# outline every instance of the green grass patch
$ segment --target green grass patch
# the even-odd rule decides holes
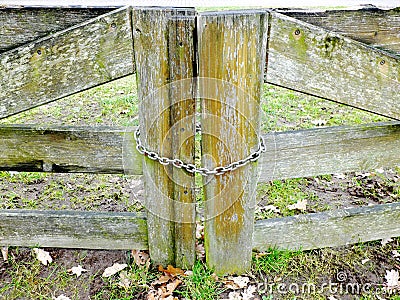
[[[220,283],[219,283],[214,279],[216,278],[212,271],[205,266],[203,262],[198,261],[197,260],[192,270],[192,274],[183,278],[184,285],[182,289],[176,292],[186,299],[201,300],[210,300],[217,299],[219,294],[223,291],[220,287]]]

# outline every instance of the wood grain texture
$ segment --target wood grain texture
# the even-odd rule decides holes
[[[129,74],[133,73],[133,51],[130,12],[130,8],[123,8],[68,29],[12,50],[0,54],[0,119],[8,116],[61,98]]]
[[[400,30],[400,19],[399,8],[388,10],[383,10],[376,8],[365,8],[357,10],[338,10],[316,11],[281,11],[281,13],[300,20],[328,30],[333,31],[376,48],[390,52],[398,56],[400,55],[400,41],[398,34]]]
[[[0,157],[0,170],[23,171],[57,172],[61,173],[74,172],[107,173],[125,173],[138,175],[142,173],[142,168],[141,164],[142,158],[138,152],[134,151],[129,154],[130,163],[125,165],[123,155],[124,137],[132,138],[133,132],[121,127],[85,127],[55,126],[1,125],[0,130],[0,142],[1,146]]]
[[[17,210],[0,210],[0,244],[11,246],[30,246],[70,248],[93,249],[147,249],[147,235],[146,220],[141,214],[127,213],[99,212],[67,211],[39,211]]]
[[[199,87],[202,104],[202,165],[209,169],[225,165],[244,158],[257,149],[259,128],[259,104],[263,75],[266,48],[267,28],[267,13],[258,11],[243,12],[205,13],[199,16],[198,34],[199,38]],[[219,274],[232,273],[242,273],[250,269],[251,261],[251,239],[254,222],[254,210],[257,164],[250,164],[235,171],[219,176],[209,176],[204,179],[205,221],[205,243],[207,264]]]
[[[49,7],[4,7],[0,6],[0,34],[1,38],[0,43],[0,53],[23,45],[34,41],[35,40],[79,24],[104,14],[111,12],[114,8],[83,8],[65,7],[61,8]]]
[[[271,180],[322,175],[347,172],[372,170],[383,167],[391,168],[400,164],[400,159],[398,152],[400,145],[400,122],[390,122],[355,126],[333,127],[305,130],[271,133],[264,135],[267,147],[267,153],[263,154],[259,162],[260,182],[266,182]],[[1,125],[0,130],[0,143],[2,147],[0,154],[0,170],[13,171],[109,173],[138,175],[142,174],[142,157],[132,146],[134,128],[127,129],[120,127],[85,127],[53,126],[41,127],[25,125]]]
[[[282,249],[300,249],[305,250],[329,247],[334,247],[400,236],[400,203],[394,203],[380,205],[346,209],[336,210],[326,212],[301,215],[290,217],[257,221],[255,227],[253,242],[253,247],[257,250],[262,251],[266,251],[270,248],[276,247]]]
[[[31,246],[92,249],[148,249],[147,238],[146,220],[144,215],[129,213],[65,211],[0,210],[0,244],[12,246]],[[259,251],[266,251],[273,246],[282,249],[301,249],[305,250],[326,247],[335,247],[392,237],[400,236],[400,229],[398,225],[400,221],[400,203],[393,203],[380,205],[346,209],[282,218],[257,221],[255,225],[252,247]]]
[[[400,122],[392,122],[388,123],[375,123],[357,126],[345,126],[273,133],[264,135],[267,147],[267,152],[263,154],[259,163],[260,173],[259,181],[264,182],[276,179],[296,178],[329,174],[359,171],[371,171],[381,167],[390,168],[400,165]]]
[[[197,70],[195,69],[196,63],[195,44],[194,37],[196,21],[194,16],[177,16],[169,21],[168,27],[169,41],[170,86],[169,91],[169,95],[171,103],[171,127],[170,131],[172,139],[172,153],[174,158],[177,158],[187,163],[194,164],[195,150],[195,138],[194,140],[196,117],[196,92],[195,78]],[[175,230],[174,234],[175,242],[175,265],[184,269],[192,268],[195,262],[196,256],[195,246],[196,242],[196,204],[195,181],[194,175],[178,168],[172,168],[173,192],[173,198]]]
[[[134,46],[137,75],[138,93],[140,101],[139,109],[140,123],[140,128],[144,145],[148,148],[164,157],[173,158],[177,155],[187,156],[185,152],[173,153],[177,149],[172,144],[179,135],[173,133],[179,128],[170,123],[174,118],[178,121],[177,114],[180,108],[173,109],[172,102],[172,96],[179,92],[169,85],[174,79],[185,78],[191,75],[192,69],[187,70],[191,50],[187,46],[190,41],[185,42],[186,47],[179,45],[176,39],[180,34],[178,22],[172,22],[176,16],[194,15],[194,10],[188,9],[181,9],[139,8],[133,10],[132,19],[134,38]],[[176,224],[174,198],[175,188],[172,165],[164,166],[145,157],[143,165],[143,170],[145,186],[145,198],[149,200],[145,204],[148,211],[148,220],[149,248],[152,259],[155,263],[164,265],[180,263],[186,260],[189,264],[192,260],[189,253],[182,249],[181,244],[176,244],[175,233],[176,228],[181,225]],[[189,177],[183,186],[191,187]],[[184,30],[190,30],[190,26]],[[186,229],[182,228],[182,234]],[[176,249],[176,245],[181,248]]]
[[[399,77],[400,64],[397,58],[340,35],[278,13],[271,12],[271,19],[268,56],[268,69],[266,81],[270,83],[331,100],[396,119],[400,119],[400,90]]]

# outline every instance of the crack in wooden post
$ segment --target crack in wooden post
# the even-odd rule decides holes
[[[164,157],[171,158],[178,158],[190,162],[194,160],[194,85],[193,74],[194,44],[193,40],[194,22],[194,17],[184,17],[194,15],[194,9],[151,9],[147,8],[133,10],[133,25],[135,56],[139,97],[140,101],[140,126],[143,142],[148,148]],[[194,177],[181,170],[174,168],[170,165],[164,165],[145,157],[143,168],[148,225],[149,248],[152,259],[155,263],[164,265],[171,264],[181,267],[192,267],[195,257],[195,226]]]

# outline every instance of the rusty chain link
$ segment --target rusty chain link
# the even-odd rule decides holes
[[[265,141],[261,135],[259,139],[258,149],[245,158],[229,164],[230,165],[216,167],[211,170],[207,168],[202,167],[198,167],[193,164],[185,163],[181,160],[176,158],[174,159],[169,158],[160,156],[155,152],[147,149],[142,143],[140,139],[140,129],[138,126],[134,133],[134,138],[137,144],[136,148],[139,153],[153,160],[158,162],[163,165],[172,165],[177,168],[181,168],[185,170],[190,173],[198,173],[203,176],[216,175],[221,175],[227,172],[233,171],[248,164],[250,162],[254,162],[258,160],[262,153],[266,152]],[[202,128],[198,125],[196,125],[196,133],[200,133]]]

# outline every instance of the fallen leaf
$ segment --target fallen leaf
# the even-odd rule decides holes
[[[386,282],[388,289],[397,287],[400,285],[399,278],[399,272],[395,270],[391,270],[391,271],[386,270],[386,273],[385,278],[387,282]]]
[[[188,270],[186,271],[185,271],[184,275],[189,276],[193,276],[193,271],[189,270]]]
[[[156,300],[155,296],[154,292],[155,293],[154,291],[149,291],[149,293],[147,295],[147,300]]]
[[[344,174],[335,174],[334,177],[338,179],[345,179],[346,177],[346,175]]]
[[[338,299],[333,296],[329,296],[328,299],[329,300],[336,300]]]
[[[240,294],[239,292],[230,292],[228,295],[228,300],[243,300],[243,299]]]
[[[48,263],[52,263],[53,260],[49,253],[49,252],[46,251],[42,249],[37,248],[33,248],[34,253],[36,254],[36,258],[44,265],[47,265]]]
[[[128,288],[130,287],[131,283],[132,283],[130,278],[127,272],[125,271],[121,271],[119,275],[120,277],[120,279],[118,283],[119,286],[127,289]]]
[[[124,264],[114,263],[113,266],[109,267],[105,269],[102,275],[102,277],[109,277],[113,275],[126,268],[127,266],[127,264]]]
[[[264,206],[263,209],[268,211],[268,210],[276,213],[280,213],[280,209],[277,207],[273,205],[266,205],[268,206]]]
[[[196,239],[202,239],[204,234],[204,226],[199,224],[196,224]]]
[[[361,262],[363,265],[369,261],[371,260],[367,258],[361,261]]]
[[[317,120],[313,120],[310,122],[314,125],[318,126],[322,126],[326,125],[327,121],[322,119],[315,119]]]
[[[180,275],[184,275],[184,271],[183,270],[179,268],[175,268],[171,265],[169,265],[168,264],[167,269],[164,269],[162,265],[159,265],[158,269],[160,272],[164,272],[166,274],[173,276]]]
[[[256,291],[256,287],[252,285],[250,286],[241,293],[243,300],[250,300],[254,298],[255,297],[254,294]]]
[[[239,276],[235,277],[229,276],[225,282],[224,280],[225,286],[226,288],[233,289],[233,290],[240,289],[247,287],[250,281],[248,277],[243,276]]]
[[[385,238],[381,240],[381,245],[384,246],[389,243],[393,241],[393,239],[391,238]]]
[[[169,275],[161,275],[158,279],[151,284],[151,285],[155,286],[156,285],[160,285],[166,283],[172,279],[172,278],[174,278]]]
[[[200,243],[196,243],[196,249],[195,247],[196,252],[196,255],[199,260],[202,260],[205,256],[205,250],[204,245]]]
[[[70,298],[62,294],[63,295],[61,295],[56,298],[54,297],[51,299],[56,300],[72,300]]]
[[[135,262],[137,266],[141,266],[146,265],[147,261],[151,258],[149,258],[149,254],[145,252],[138,250],[132,250],[131,252],[133,259],[134,257],[134,262]]]
[[[72,267],[72,268],[67,270],[67,271],[73,273],[71,274],[75,274],[77,277],[81,276],[82,272],[87,272],[87,270],[81,267],[83,266],[79,265],[76,267]]]
[[[167,287],[167,292],[168,294],[172,294],[177,287],[179,286],[182,281],[178,279],[175,279],[175,280],[167,284],[166,289]]]
[[[287,207],[289,210],[296,210],[296,209],[301,211],[305,211],[307,209],[306,205],[307,207],[307,199],[303,199],[305,200],[301,200],[297,201],[297,203],[290,205]]]
[[[4,262],[8,261],[8,247],[2,247],[1,250],[2,255],[3,259],[3,261],[6,261]]]
[[[392,253],[394,258],[400,257],[400,253],[396,250],[393,250]]]

